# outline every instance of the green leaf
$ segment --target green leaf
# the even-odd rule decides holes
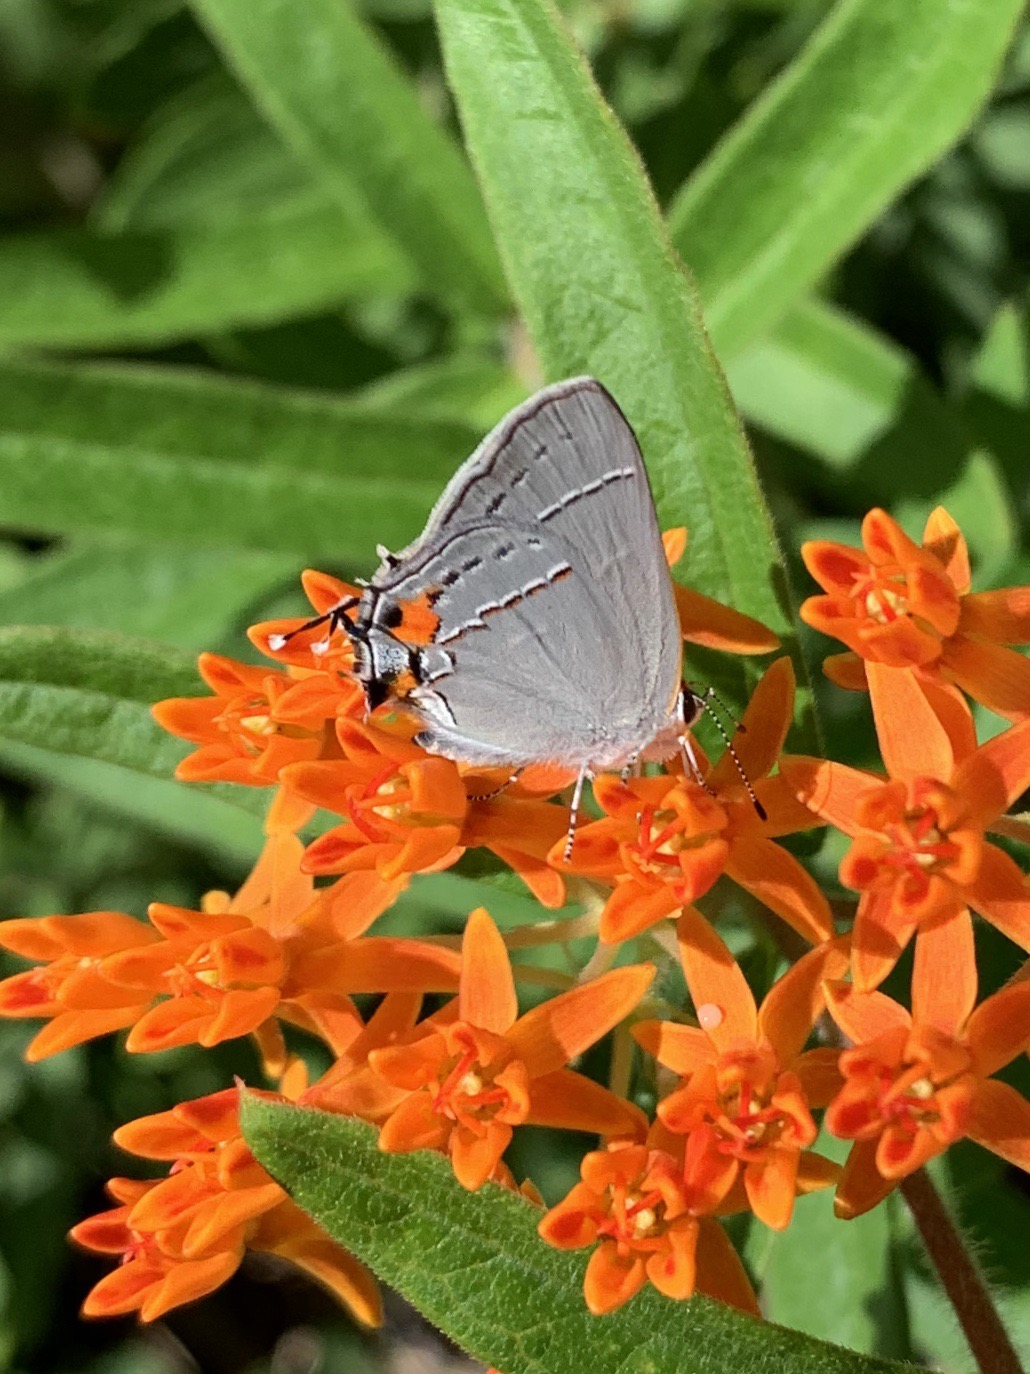
[[[596,89],[584,61],[546,0],[436,0],[447,71],[512,284],[546,373],[551,379],[589,371],[610,388],[637,431],[649,469],[663,526],[688,525],[690,583],[785,632],[791,625],[782,598],[782,565],[746,446],[700,321],[696,292],[673,252],[635,152]]]
[[[0,522],[46,532],[120,531],[132,537],[220,547],[240,547],[369,563],[377,539],[399,548],[414,536],[458,461],[474,446],[478,433],[451,421],[411,418],[331,397],[171,369],[96,365],[51,365],[1,360],[0,365]],[[410,476],[416,454],[419,477]]]
[[[797,295],[810,288],[907,185],[929,167],[963,133],[989,93],[1023,8],[1023,0],[841,0],[788,69],[772,84],[685,184],[669,211],[674,242],[697,276],[710,330],[720,356],[729,358],[764,333]]]
[[[265,324],[316,312],[369,293],[403,294],[412,284],[406,260],[388,243],[359,228],[336,207],[301,207],[257,218],[216,225],[113,233],[78,230],[8,236],[0,248],[0,348],[28,346],[112,348],[153,346],[242,325]]]
[[[82,546],[30,560],[25,577],[14,586],[0,591],[0,624],[40,624],[109,630],[156,639],[179,648],[199,650],[220,644],[234,619],[274,587],[297,577],[296,561],[288,556],[244,551],[171,549],[165,546],[107,546],[99,544]],[[240,649],[245,644],[240,631]]]
[[[474,180],[455,146],[421,106],[413,86],[377,38],[344,0],[192,0],[193,8],[273,126],[331,196],[351,214],[357,211],[392,237],[418,272],[423,286],[447,300],[493,313],[504,308],[507,294]]]
[[[262,1164],[331,1235],[360,1258],[469,1353],[511,1374],[594,1374],[605,1369],[625,1374],[740,1374],[740,1370],[781,1369],[814,1374],[870,1374],[902,1367],[872,1360],[753,1319],[701,1297],[684,1304],[671,1303],[648,1289],[616,1313],[600,1319],[590,1316],[581,1297],[585,1254],[554,1251],[535,1232],[540,1213],[525,1200],[492,1184],[472,1195],[455,1182],[447,1162],[436,1154],[384,1155],[377,1150],[375,1130],[359,1121],[244,1097],[242,1119],[247,1141]]]
[[[288,203],[299,211],[303,201],[314,211],[316,205],[329,214],[331,205],[227,74],[219,70],[188,86],[162,107],[116,167],[90,214],[94,225],[110,232],[208,224],[260,216]]]
[[[1019,551],[1019,530],[1011,496],[991,454],[980,450],[972,452],[960,472],[928,502],[908,497],[895,503],[894,514],[908,529],[921,530],[932,508],[940,503],[958,523],[967,541],[977,582],[982,586],[989,586],[1005,571]]]
[[[107,632],[20,626],[0,628],[0,740],[113,764],[136,773],[168,780],[189,746],[165,733],[150,716],[149,705],[168,696],[205,694],[192,656],[156,643]],[[211,792],[254,814],[262,814],[268,802],[265,790],[219,786]]]
[[[908,353],[869,325],[813,298],[793,305],[768,334],[751,344],[728,363],[727,374],[734,397],[747,419],[770,434],[812,454],[844,476],[858,493],[882,503],[893,489],[897,464],[903,463],[909,484],[933,495],[960,469],[970,446],[959,415],[929,383]]]
[[[29,745],[0,741],[0,766],[3,772],[64,788],[87,800],[93,813],[107,812],[146,826],[247,871],[251,868],[264,843],[261,819],[256,804],[259,797],[267,801],[267,794],[254,792],[255,809],[252,813],[203,785],[184,784],[171,778],[146,777],[137,771],[95,759],[60,754]]]
[[[840,1221],[834,1213],[832,1188],[798,1200],[789,1227],[780,1233],[752,1225],[746,1255],[761,1285],[763,1310],[770,1319],[817,1337],[842,1342],[851,1349],[904,1359],[912,1354],[906,1339],[906,1311],[892,1252],[891,1204],[887,1203],[852,1221]],[[842,1162],[848,1147],[823,1139],[819,1150]],[[830,1257],[818,1271],[818,1300],[813,1300],[814,1267],[820,1256]]]

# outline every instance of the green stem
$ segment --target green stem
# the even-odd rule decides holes
[[[995,1307],[986,1283],[933,1182],[924,1168],[901,1180],[900,1189],[916,1223],[925,1247],[961,1325],[980,1374],[1024,1374],[1023,1366]]]

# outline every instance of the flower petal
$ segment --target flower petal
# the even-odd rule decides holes
[[[683,638],[688,642],[721,651],[744,654],[764,654],[774,650],[781,644],[778,636],[762,623],[678,583],[672,583]]]
[[[531,1079],[554,1072],[601,1038],[634,1009],[655,977],[655,966],[647,963],[616,969],[589,982],[578,985],[537,1006],[516,1021],[506,1036],[517,1057],[525,1063]]]
[[[798,1162],[798,1151],[789,1149],[772,1149],[763,1160],[749,1163],[744,1170],[744,1184],[749,1203],[756,1216],[772,1229],[781,1230],[787,1226],[793,1213]]]
[[[681,1075],[691,1074],[704,1065],[713,1062],[716,1052],[707,1033],[699,1027],[658,1020],[648,1020],[637,1023],[632,1029],[632,1033],[638,1044],[661,1064]]]
[[[673,1300],[684,1300],[690,1297],[694,1291],[696,1278],[696,1247],[699,1227],[696,1218],[684,1217],[672,1224],[667,1234],[667,1248],[651,1255],[646,1262],[646,1273],[651,1284],[663,1295]]]
[[[235,1272],[242,1259],[242,1249],[218,1253],[208,1258],[176,1263],[163,1280],[145,1299],[140,1310],[140,1319],[144,1322],[155,1321],[174,1308],[190,1302],[215,1290]]]
[[[815,880],[794,856],[781,846],[762,836],[737,834],[731,842],[726,868],[727,875],[773,911],[810,943],[817,944],[833,937],[834,931],[833,919],[826,899]]]
[[[1030,888],[1025,877],[1014,860],[993,844],[984,844],[977,880],[964,890],[963,895],[972,907],[1005,935],[1026,950],[1030,951]]]
[[[531,1080],[528,1123],[593,1133],[607,1137],[632,1136],[642,1140],[647,1131],[647,1119],[640,1109],[584,1075],[564,1069]]]
[[[462,967],[458,994],[460,1019],[480,1028],[503,1036],[512,1026],[518,1016],[518,1002],[508,952],[497,926],[484,908],[478,908],[469,915],[462,942]]]
[[[677,939],[681,961],[690,992],[702,1024],[713,1043],[721,1053],[743,1043],[753,1044],[757,1031],[758,1017],[754,998],[740,968],[725,944],[709,923],[696,908],[686,907],[677,923]]]
[[[905,1008],[886,995],[878,992],[858,992],[853,984],[833,980],[826,985],[827,1007],[835,1022],[855,1045],[867,1043],[890,1031],[910,1028],[911,1017]]]
[[[895,910],[893,891],[882,892],[870,891],[863,894],[858,904],[852,935],[852,965],[855,982],[860,991],[867,992],[878,986],[893,969],[916,929],[916,921],[909,916]]]
[[[1015,650],[957,633],[945,643],[942,665],[958,685],[974,699],[998,714],[1016,721],[1030,714],[1030,660]]]
[[[959,765],[951,782],[952,789],[962,798],[990,798],[990,802],[976,804],[976,814],[990,822],[1013,804],[1030,785],[1030,720],[1026,720],[1002,732],[984,744],[970,757]]]
[[[800,1054],[816,1020],[825,1008],[824,982],[829,979],[841,979],[847,970],[849,958],[849,937],[844,936],[825,943],[809,952],[788,970],[772,987],[761,1005],[758,1015],[759,1031],[775,1049],[781,1066],[785,1068]]]
[[[793,716],[796,681],[790,658],[783,656],[770,665],[756,686],[742,719],[740,728],[734,738],[735,750],[744,773],[753,782],[768,775],[778,760]],[[736,765],[727,749],[713,770],[709,780],[715,788],[740,783]]]
[[[700,1217],[697,1256],[696,1290],[755,1317],[761,1316],[757,1300],[740,1257],[720,1224],[711,1217]]]
[[[976,1071],[983,1079],[988,1077],[1007,1064],[1030,1045],[1030,978],[1008,984],[983,1002],[970,1016],[966,1032],[974,1057]]]
[[[893,1189],[896,1181],[885,1179],[880,1173],[876,1165],[876,1159],[878,1140],[856,1141],[848,1155],[834,1201],[834,1210],[837,1217],[846,1220],[850,1220],[870,1210],[886,1197]]]
[[[642,1288],[646,1280],[645,1263],[640,1255],[631,1253],[622,1258],[614,1242],[603,1242],[590,1256],[584,1278],[584,1291],[587,1307],[593,1315],[601,1315],[621,1307]]]
[[[815,1109],[825,1107],[840,1088],[843,1080],[838,1066],[839,1050],[830,1046],[819,1046],[803,1053],[792,1065],[793,1072],[797,1075],[809,1107]]]
[[[987,1079],[977,1084],[967,1131],[968,1136],[1024,1171],[1030,1172],[1030,1103],[1011,1086],[997,1080]]]
[[[266,1218],[248,1242],[249,1248],[278,1254],[313,1277],[331,1291],[357,1321],[366,1327],[375,1328],[382,1324],[382,1303],[379,1287],[371,1273],[351,1254],[333,1242],[290,1203],[284,1203]]]
[[[868,685],[865,667],[865,660],[852,651],[828,656],[823,660],[822,666],[824,674],[831,682],[845,690],[861,692],[868,690]]]
[[[31,1064],[51,1055],[98,1037],[131,1026],[146,1011],[149,1003],[141,1006],[104,1011],[67,1012],[59,1015],[42,1027],[24,1051],[24,1058]]]
[[[1030,586],[1019,586],[988,591],[964,596],[959,630],[966,633],[1006,645],[1020,645],[1030,643]]]
[[[956,1036],[964,1025],[976,1001],[977,977],[972,922],[968,909],[964,907],[941,920],[926,922],[917,930],[912,986],[913,1019],[918,1023],[931,1025],[947,1035]]]
[[[951,739],[932,707],[917,675],[909,669],[888,667],[871,661],[867,666],[867,674],[880,752],[890,777],[910,782],[919,776],[945,780],[951,777],[955,763]]]
[[[845,834],[853,835],[857,832],[854,817],[856,803],[871,790],[884,787],[883,779],[839,763],[801,756],[783,756],[780,761],[780,775],[802,803]]]
[[[328,989],[354,994],[419,991],[449,992],[457,989],[461,963],[460,954],[456,950],[403,937],[372,936],[298,954],[291,965],[289,988]]]
[[[963,595],[968,591],[971,575],[967,544],[958,525],[942,506],[938,506],[930,514],[925,524],[923,536],[923,548],[944,565],[946,573],[958,592]]]

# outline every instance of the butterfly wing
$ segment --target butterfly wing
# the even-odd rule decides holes
[[[673,596],[646,471],[632,430],[609,393],[594,379],[582,378],[548,387],[508,415],[450,481],[419,540],[376,574],[372,586],[404,602],[429,594],[439,623],[433,639],[438,656],[420,705],[433,730],[448,737],[439,750],[458,757],[457,744],[476,742],[510,761],[553,760],[595,764],[642,749],[667,723],[681,674],[681,643]]]

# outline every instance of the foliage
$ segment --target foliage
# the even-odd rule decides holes
[[[254,664],[246,627],[305,615],[296,580],[305,562],[346,579],[370,572],[377,542],[398,549],[415,535],[449,475],[497,418],[543,381],[590,371],[611,387],[641,438],[663,525],[690,531],[676,581],[772,626],[789,652],[800,689],[789,751],[879,768],[867,698],[832,687],[817,666],[826,644],[796,614],[815,588],[798,555],[804,539],[857,546],[866,509],[885,506],[914,539],[942,503],[968,538],[975,588],[1028,584],[1026,448],[1030,422],[1026,212],[1030,181],[1030,37],[1017,0],[562,0],[384,0],[13,0],[0,11],[0,219],[0,916],[198,906],[203,892],[236,890],[260,850],[265,794],[230,778],[191,787],[170,778],[186,751],[150,719],[150,702],[202,693],[192,658],[200,650]],[[919,1360],[961,1374],[973,1367],[897,1197],[850,1223],[835,1222],[827,1193],[800,1198],[784,1231],[742,1214],[729,1224],[770,1321],[852,1349],[854,1358],[699,1300],[673,1308],[653,1293],[600,1320],[569,1311],[584,1266],[533,1239],[522,1198],[463,1194],[434,1157],[377,1156],[363,1126],[321,1116],[270,1129],[288,1108],[253,1102],[255,1151],[336,1236],[474,1353],[510,1373],[548,1368],[547,1329],[569,1322],[553,1368],[723,1369],[746,1348],[799,1369],[877,1369],[877,1360]],[[84,1324],[69,1319],[102,1268],[64,1244],[63,1232],[100,1207],[103,1177],[154,1172],[105,1142],[115,1126],[263,1075],[246,1039],[131,1055],[104,1039],[27,1068],[22,1024],[0,1023],[0,1369],[168,1374],[182,1370],[381,1369],[414,1320],[391,1313],[385,1336],[363,1335],[319,1288],[282,1269],[275,1227],[226,1288],[165,1318],[176,1341],[126,1323]],[[473,907],[487,906],[509,942],[527,1000],[565,986],[592,954],[589,889],[569,883],[562,939],[531,945],[524,928],[541,916],[510,863],[481,839],[450,873],[418,873],[372,934],[397,941],[460,933]],[[934,1176],[978,1246],[1017,1344],[1030,1342],[1023,1180],[994,1156],[960,1144],[934,1165]],[[738,843],[737,866],[702,901],[760,999],[785,965]],[[506,1158],[555,1204],[575,1182],[588,1136],[525,1127]],[[656,1087],[626,1035],[582,1047],[574,1068],[651,1110]],[[689,672],[742,710],[766,664],[715,654],[703,639],[688,645]],[[461,1283],[435,1271],[390,1232],[413,1190],[422,1197],[415,1232],[425,1255],[484,1223]],[[837,904],[841,839],[809,830],[778,845]],[[693,973],[645,930],[630,957],[657,962],[653,1015],[680,1012]],[[1019,962],[1013,944],[984,921],[976,926],[980,1001],[998,993]],[[283,1053],[317,1079],[331,1054],[293,1018]],[[339,1196],[311,1164],[345,1149],[355,1168]],[[623,813],[601,788],[586,839],[613,834]],[[967,673],[973,698],[994,706],[983,659]],[[297,794],[335,809],[315,777],[296,772]],[[994,845],[998,872],[1019,850],[1016,825]],[[884,986],[907,1002],[908,955]],[[523,1341],[513,1326],[531,1308],[541,1325]],[[981,741],[1004,722],[977,706]],[[1026,1061],[1001,1074],[1026,1089]],[[522,877],[545,885],[522,852]]]

